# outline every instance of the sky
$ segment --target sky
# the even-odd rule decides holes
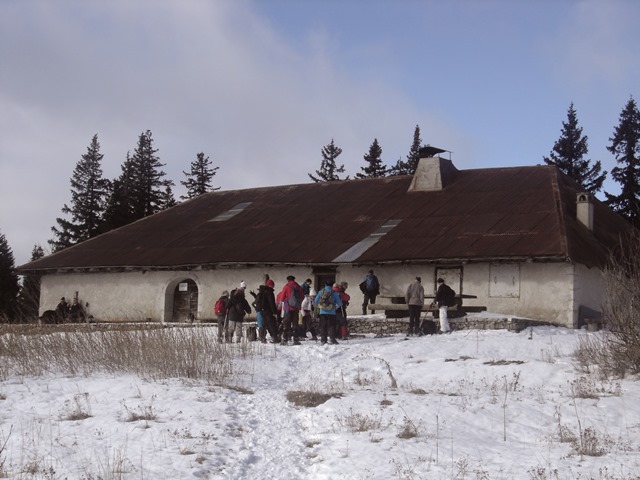
[[[554,327],[537,327],[517,333],[493,330],[455,331],[451,334],[406,338],[400,334],[379,338],[372,334],[324,346],[309,340],[296,347],[254,343],[250,346],[226,345],[238,351],[228,383],[213,385],[190,378],[161,378],[151,381],[129,373],[104,373],[96,369],[87,375],[71,375],[51,365],[50,373],[34,377],[3,361],[3,372],[12,371],[0,381],[0,461],[6,478],[128,479],[361,480],[493,480],[506,479],[557,480],[631,480],[640,477],[640,385],[636,379],[601,380],[578,369],[572,355],[581,339],[602,334]],[[316,407],[296,406],[286,398],[293,391],[333,396]],[[163,329],[167,336],[178,329]],[[63,341],[74,342],[72,334]]]
[[[134,151],[140,134],[150,129],[167,178],[174,181],[176,198],[186,193],[180,182],[199,152],[204,152],[219,169],[213,184],[225,190],[310,182],[308,175],[320,168],[322,147],[333,141],[344,152],[337,158],[352,178],[364,165],[363,158],[375,138],[381,146],[383,163],[391,165],[408,154],[416,125],[420,127],[422,142],[448,150],[455,165],[461,169],[538,165],[553,149],[572,101],[589,146],[588,158],[610,171],[616,159],[605,149],[627,101],[640,95],[639,2],[631,0],[451,1],[360,1],[138,0],[87,1],[3,0],[0,6],[0,227],[19,265],[27,262],[36,243],[46,249],[63,206],[70,203],[70,177],[94,134],[99,134],[105,178],[116,179],[128,152]],[[608,180],[604,189],[615,194],[619,186]]]

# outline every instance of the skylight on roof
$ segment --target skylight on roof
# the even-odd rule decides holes
[[[240,213],[249,206],[253,202],[242,202],[227,211],[220,214],[209,221],[214,222],[220,222],[229,220],[235,216]]]
[[[379,228],[368,236],[352,246],[332,261],[335,262],[353,262],[379,241],[381,238],[398,225],[400,224],[401,220],[388,220]]]

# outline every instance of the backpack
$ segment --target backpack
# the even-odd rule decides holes
[[[329,290],[323,289],[321,295],[318,305],[322,310],[333,310],[336,306],[332,301],[333,291]]]
[[[256,312],[261,312],[263,311],[264,299],[264,290],[260,289],[257,294],[253,303],[254,309],[255,307]]]
[[[288,286],[291,290],[291,294],[288,299],[287,302],[290,308],[293,309],[299,310],[301,307],[302,302],[302,298],[300,293],[296,287]]]
[[[443,293],[443,302],[447,307],[451,307],[455,305],[456,305],[455,295],[455,291],[452,288],[445,284],[445,289]]]
[[[215,303],[214,307],[214,311],[215,315],[225,315],[227,310],[226,301],[226,297],[220,297]]]

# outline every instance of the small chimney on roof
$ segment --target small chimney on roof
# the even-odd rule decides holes
[[[420,149],[420,158],[410,186],[408,191],[435,191],[442,190],[456,175],[458,171],[450,159],[448,160],[436,155],[447,151],[435,147],[427,146]]]
[[[576,211],[576,216],[578,221],[587,227],[589,231],[593,231],[594,216],[593,209],[593,205],[590,193],[586,192],[580,192],[577,194]]]

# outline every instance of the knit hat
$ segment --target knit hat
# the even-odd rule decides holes
[[[245,281],[243,279],[240,283],[240,286],[239,287],[243,289],[247,288],[245,287],[247,286]]]
[[[437,281],[437,283],[444,283],[444,280],[442,278],[438,278]]]

